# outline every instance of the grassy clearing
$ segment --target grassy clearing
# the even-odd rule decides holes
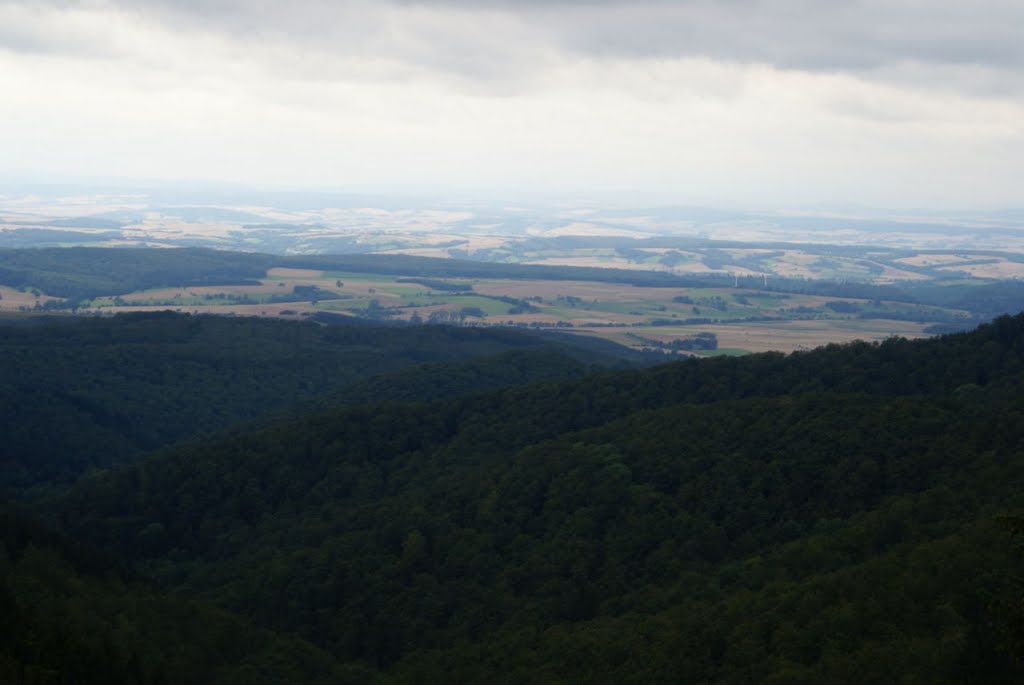
[[[830,343],[851,342],[855,340],[878,341],[895,336],[910,338],[927,337],[923,330],[929,324],[875,319],[836,320],[749,322],[719,323],[675,326],[627,327],[585,329],[578,332],[634,347],[644,346],[631,337],[630,333],[667,342],[677,338],[684,338],[699,332],[715,333],[720,348],[712,352],[700,352],[701,357],[713,354],[733,354],[772,351],[790,352],[809,349]]]

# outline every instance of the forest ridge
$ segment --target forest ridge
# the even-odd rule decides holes
[[[1024,503],[1016,486],[1024,472],[1024,419],[1019,391],[1024,377],[1024,315],[1000,317],[974,331],[925,340],[833,345],[809,352],[683,361],[644,369],[609,371],[567,360],[522,366],[523,385],[504,377],[497,391],[486,360],[508,367],[507,357],[482,357],[452,392],[399,403],[341,404],[345,393],[285,417],[148,454],[136,449],[111,470],[95,472],[71,487],[43,469],[5,524],[4,601],[13,613],[3,663],[7,674],[31,671],[55,679],[72,672],[86,681],[183,682],[201,672],[218,682],[477,682],[505,677],[518,682],[888,682],[899,677],[939,682],[1014,682],[1020,678],[1020,556],[1012,535]],[[75,324],[61,335],[119,336],[122,325],[140,343],[145,325],[189,330],[204,318],[162,315]],[[272,324],[286,340],[296,323],[218,319],[224,336]],[[413,389],[432,367],[412,365],[378,386],[401,395],[405,373]],[[215,649],[232,632],[251,635],[251,648]]]

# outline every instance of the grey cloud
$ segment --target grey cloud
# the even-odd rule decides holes
[[[1013,2],[944,3],[937,0],[926,4],[909,0],[843,2],[799,0],[784,2],[727,1],[721,3],[704,0],[674,4],[652,4],[633,6],[628,12],[620,6],[606,5],[573,12],[573,20],[562,23],[564,42],[583,52],[605,52],[655,56],[702,55],[720,59],[768,63],[783,68],[815,70],[862,70],[905,61],[945,64],[966,63],[1021,66],[1024,62],[1024,42],[1018,38],[1024,22],[1024,4]]]
[[[42,3],[32,2],[17,3],[0,1],[0,12],[7,10],[21,10],[21,13],[13,17],[0,15],[0,49],[23,53],[47,54],[64,52],[78,54],[86,54],[93,53],[100,48],[89,35],[62,36],[51,23],[43,11],[47,9]]]
[[[388,60],[473,78],[511,79],[543,66],[551,56],[630,59],[698,57],[811,71],[863,71],[893,69],[909,63],[946,67],[963,65],[1013,71],[1024,67],[1024,3],[1014,0],[949,1],[945,0],[659,0],[632,2],[621,0],[395,0],[376,2],[365,0],[296,0],[286,3],[268,0],[69,0],[55,4],[31,0],[31,6],[76,6],[97,9],[112,8],[181,29],[224,33],[253,45],[266,42],[335,55]],[[17,48],[19,40],[8,31],[0,41]]]
[[[633,2],[618,0],[437,0],[392,2],[389,7],[416,12],[440,12],[453,22],[470,24],[482,14],[499,13],[526,29],[535,41],[585,54],[647,56],[705,56],[729,60],[763,62],[785,67],[809,69],[868,68],[900,61],[1024,65],[1024,3],[1014,0],[949,1],[897,0],[692,0]],[[148,0],[149,6],[238,30],[291,32],[293,39],[329,35],[355,28],[362,40],[386,27],[372,21],[388,3],[332,2],[309,0],[288,3],[232,0],[192,0],[187,2]]]

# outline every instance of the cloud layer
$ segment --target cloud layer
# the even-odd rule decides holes
[[[0,146],[13,153],[0,162],[0,171],[87,173],[308,184],[417,185],[514,191],[544,189],[642,189],[680,200],[779,204],[834,200],[896,205],[1013,205],[1024,171],[1024,3],[1000,0],[969,3],[914,0],[864,0],[846,3],[806,0],[557,1],[510,0],[407,2],[93,0],[45,2],[0,2],[0,81],[13,97],[0,102]]]

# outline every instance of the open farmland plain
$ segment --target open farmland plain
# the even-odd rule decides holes
[[[517,278],[433,278],[399,273],[375,273],[280,266],[267,269],[262,277],[239,284],[148,288],[111,296],[89,298],[78,303],[78,313],[110,314],[125,311],[175,310],[180,312],[294,318],[328,314],[394,322],[550,328],[607,339],[626,346],[700,355],[733,354],[771,350],[796,351],[828,343],[856,340],[879,340],[895,335],[912,338],[928,335],[934,325],[970,319],[969,311],[886,300],[777,292],[738,287],[649,287],[592,280],[560,280]],[[5,288],[0,309],[22,312],[53,299],[44,294]],[[692,343],[703,335],[704,344]]]

